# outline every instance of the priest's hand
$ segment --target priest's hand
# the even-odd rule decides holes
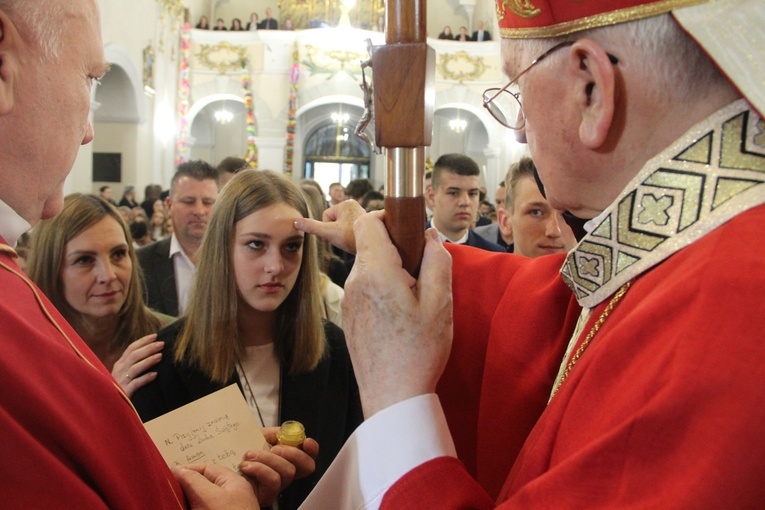
[[[356,253],[356,244],[353,231],[353,225],[356,219],[367,213],[355,200],[349,199],[326,210],[323,215],[323,221],[318,221],[307,218],[295,221],[296,228],[310,234],[314,234],[342,250],[349,253]]]
[[[252,485],[259,502],[265,507],[270,506],[275,502],[278,494],[290,485],[293,481],[304,477],[314,472],[316,467],[315,460],[319,451],[319,444],[313,439],[307,438],[299,448],[277,444],[277,434],[279,427],[262,428],[263,435],[271,446],[270,451],[252,450],[245,453],[243,460],[239,466],[240,471],[247,477]]]
[[[156,377],[156,372],[147,371],[161,360],[164,343],[155,341],[157,334],[150,334],[131,343],[115,363],[111,374],[130,398],[140,388],[153,381]]]
[[[172,470],[188,501],[190,510],[227,510],[231,509],[254,510],[259,510],[260,506],[250,484],[245,478],[231,470],[219,465],[209,464],[198,464],[172,468]]]
[[[366,213],[353,223],[357,252],[356,261],[345,286],[345,298],[343,302],[343,323],[366,419],[386,407],[415,396],[433,392],[448,359],[452,340],[451,258],[434,229],[427,230],[422,266],[417,281],[403,269],[401,259],[390,239],[383,222],[384,211]]]

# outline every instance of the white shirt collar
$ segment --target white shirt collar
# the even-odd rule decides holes
[[[171,240],[169,254],[169,258],[172,259],[174,255],[179,253],[184,259],[186,259],[191,266],[195,266],[194,265],[191,260],[185,252],[174,232],[171,236]]]
[[[172,258],[175,254],[180,252],[185,255],[179,241],[174,233],[172,233],[171,238],[169,254],[169,258]]]
[[[32,226],[9,206],[0,199],[0,236],[13,248],[15,248],[19,238],[26,232],[30,230]]]
[[[465,233],[459,240],[453,241],[440,232],[433,221],[431,225],[438,233],[443,242],[449,242],[457,244],[466,244],[468,240],[469,236],[469,228]]]

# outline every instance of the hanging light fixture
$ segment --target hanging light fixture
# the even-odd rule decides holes
[[[340,125],[346,124],[349,120],[350,117],[348,113],[344,113],[340,112],[341,113],[332,112],[331,117],[332,121],[337,124]]]
[[[461,119],[453,119],[449,121],[449,126],[453,131],[457,133],[461,133],[465,130],[467,123],[465,120]]]
[[[466,120],[460,118],[460,111],[461,110],[457,109],[457,117],[450,120],[448,124],[450,128],[456,133],[462,133],[466,128],[467,124]]]
[[[232,121],[234,115],[230,111],[221,109],[215,112],[215,118],[217,122],[223,125],[228,123]]]
[[[220,110],[215,111],[214,115],[215,119],[219,124],[223,125],[227,124],[231,122],[233,118],[233,113],[227,110],[225,106],[225,101],[224,101]]]

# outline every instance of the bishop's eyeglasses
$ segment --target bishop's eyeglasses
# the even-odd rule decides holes
[[[489,88],[483,92],[483,105],[494,118],[504,126],[510,129],[517,130],[522,129],[525,125],[525,115],[523,111],[518,84],[519,79],[528,72],[538,63],[557,50],[561,48],[573,45],[576,41],[571,40],[558,43],[547,50],[531,62],[531,64],[512,79],[503,88]],[[613,65],[618,64],[618,59],[610,54],[606,54]]]

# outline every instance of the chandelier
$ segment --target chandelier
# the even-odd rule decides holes
[[[450,120],[448,124],[450,128],[456,133],[462,133],[465,129],[467,125],[466,120],[458,118]]]
[[[216,111],[214,115],[216,121],[222,125],[228,124],[232,121],[233,117],[233,113],[229,111],[224,108],[220,108],[222,109]]]

